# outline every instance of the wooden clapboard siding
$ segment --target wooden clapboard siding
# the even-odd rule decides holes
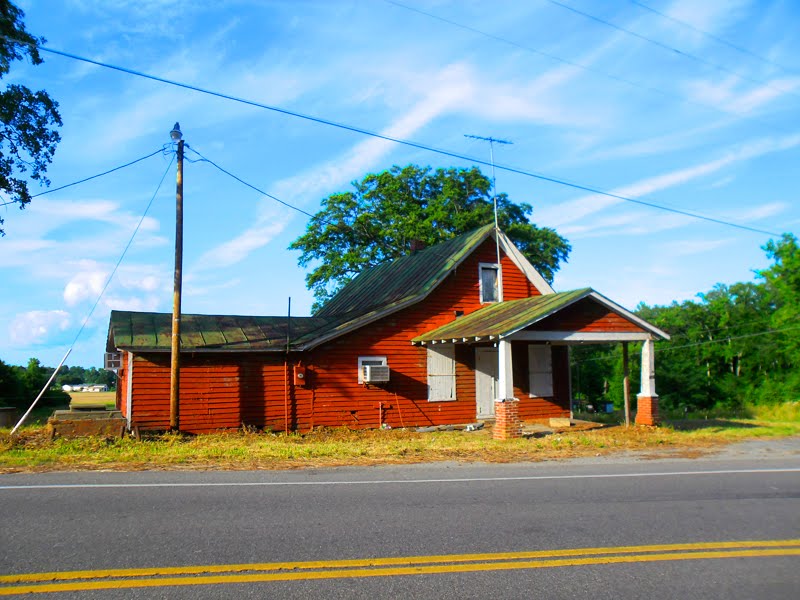
[[[481,307],[479,292],[479,264],[497,262],[493,240],[487,240],[452,273],[426,300],[326,344],[314,350],[310,362],[313,366],[316,392],[313,410],[314,425],[372,427],[379,426],[380,404],[384,405],[384,421],[393,427],[418,426],[471,422],[476,415],[474,362],[474,349],[470,346],[458,345],[456,352],[456,400],[433,402],[427,400],[427,360],[425,347],[411,345],[409,339],[456,319],[455,310],[467,314]],[[370,385],[357,384],[358,356],[385,356],[392,373],[388,384]],[[538,292],[511,260],[503,256],[503,280],[505,299],[518,299]],[[298,397],[298,409],[302,403]]]
[[[605,332],[644,332],[642,328],[594,301],[590,298],[585,298],[569,306],[564,308],[555,315],[548,317],[526,329],[530,330],[549,331]]]
[[[180,422],[181,430],[193,433],[205,432],[226,428],[235,428],[241,425],[241,402],[240,367],[232,357],[223,355],[205,355],[201,357],[193,356],[182,356],[180,383]],[[133,362],[133,393],[132,420],[134,425],[144,429],[167,429],[169,424],[170,355],[153,353],[136,356]]]
[[[456,347],[456,399],[452,401],[428,402],[426,348],[409,343],[413,337],[452,321],[458,311],[467,314],[481,307],[479,292],[479,264],[496,262],[495,243],[490,239],[484,242],[451,273],[425,300],[344,335],[303,354],[266,353],[262,352],[190,354],[182,355],[180,423],[182,431],[202,432],[248,425],[279,430],[306,430],[318,426],[366,428],[378,427],[383,422],[395,427],[407,427],[472,422],[476,415],[474,361],[474,346],[462,345]],[[147,429],[167,429],[169,424],[169,353],[146,353],[135,356],[133,367],[133,425]],[[507,301],[540,294],[509,258],[502,256],[504,297]],[[391,372],[390,383],[374,385],[358,384],[358,356],[386,356]],[[309,388],[293,386],[294,366],[300,362],[308,368]],[[537,414],[548,408],[531,400],[528,409]],[[121,383],[120,403],[125,401],[125,385]],[[518,363],[527,369],[526,359]],[[124,374],[130,372],[123,363]]]

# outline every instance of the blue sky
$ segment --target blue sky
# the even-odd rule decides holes
[[[54,49],[486,160],[489,148],[466,133],[514,141],[495,150],[496,163],[776,233],[796,230],[800,214],[797,201],[800,151],[799,7],[792,1],[641,0],[674,21],[627,0],[562,2],[636,34],[613,28],[546,0],[491,1],[404,0],[406,7],[382,0],[326,1],[20,0],[28,29]],[[110,169],[155,151],[168,141],[173,122],[180,121],[187,145],[253,185],[313,213],[326,195],[349,189],[350,182],[397,164],[470,167],[471,163],[148,80],[47,53],[43,66],[18,63],[4,80],[46,90],[60,103],[63,139],[48,173],[54,187]],[[2,207],[6,237],[1,239],[0,360],[21,365],[33,356],[55,365],[72,342],[154,193],[156,198],[124,261],[79,339],[67,364],[101,365],[110,309],[170,311],[171,305],[175,177],[169,156],[159,155],[94,181],[35,199],[25,211]],[[574,247],[553,284],[557,291],[590,286],[627,307],[687,300],[717,284],[753,280],[753,270],[768,265],[761,247],[771,236],[684,217],[498,169],[497,189],[534,206],[533,222],[556,228]],[[305,230],[306,217],[283,207],[200,161],[185,169],[184,312],[283,315],[291,296],[293,315],[308,315],[312,299],[289,243]]]

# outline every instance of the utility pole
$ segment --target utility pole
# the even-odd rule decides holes
[[[170,391],[170,431],[180,431],[179,404],[180,346],[181,306],[182,278],[183,228],[183,177],[184,143],[178,122],[176,122],[170,134],[172,140],[177,142],[176,210],[175,263],[174,274],[173,314],[172,325],[171,352]]]
[[[492,170],[492,178],[493,200],[496,247],[496,255],[498,275],[498,300],[503,301],[502,284],[502,275],[500,263],[499,235],[498,212],[497,200],[496,179],[493,152],[493,143],[508,145],[514,144],[513,142],[505,140],[474,135],[463,134],[468,138],[489,142],[490,148],[490,159]]]

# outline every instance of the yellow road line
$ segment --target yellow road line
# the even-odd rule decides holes
[[[169,575],[193,575],[240,572],[290,570],[400,566],[408,566],[422,564],[451,563],[532,559],[634,553],[728,549],[784,547],[800,547],[800,539],[782,540],[761,540],[710,542],[637,546],[603,547],[514,552],[400,557],[388,557],[382,558],[240,564],[95,570],[38,573],[0,576],[0,584],[64,581],[83,579],[138,577],[153,577]]]
[[[546,568],[576,566],[687,560],[718,559],[752,557],[800,556],[800,548],[766,548],[762,549],[722,551],[673,552],[639,555],[615,556],[600,556],[585,558],[570,558],[516,562],[489,562],[466,564],[446,564],[410,567],[392,567],[372,569],[266,573],[193,577],[178,577],[147,579],[131,579],[75,582],[17,586],[0,588],[0,596],[5,595],[29,593],[42,593],[177,586],[259,583],[266,582],[418,575]]]

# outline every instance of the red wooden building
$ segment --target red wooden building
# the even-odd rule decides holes
[[[375,428],[385,424],[396,427],[467,423],[494,416],[496,401],[516,399],[521,419],[571,416],[570,345],[582,343],[642,342],[642,388],[638,400],[637,422],[652,424],[657,420],[657,401],[653,373],[653,341],[669,336],[590,288],[556,293],[503,233],[488,226],[364,271],[312,317],[286,317],[182,315],[180,391],[180,429],[192,433],[247,426],[300,430],[321,426]],[[169,423],[170,351],[171,314],[112,311],[106,351],[119,354],[117,403],[131,427],[167,430]]]

